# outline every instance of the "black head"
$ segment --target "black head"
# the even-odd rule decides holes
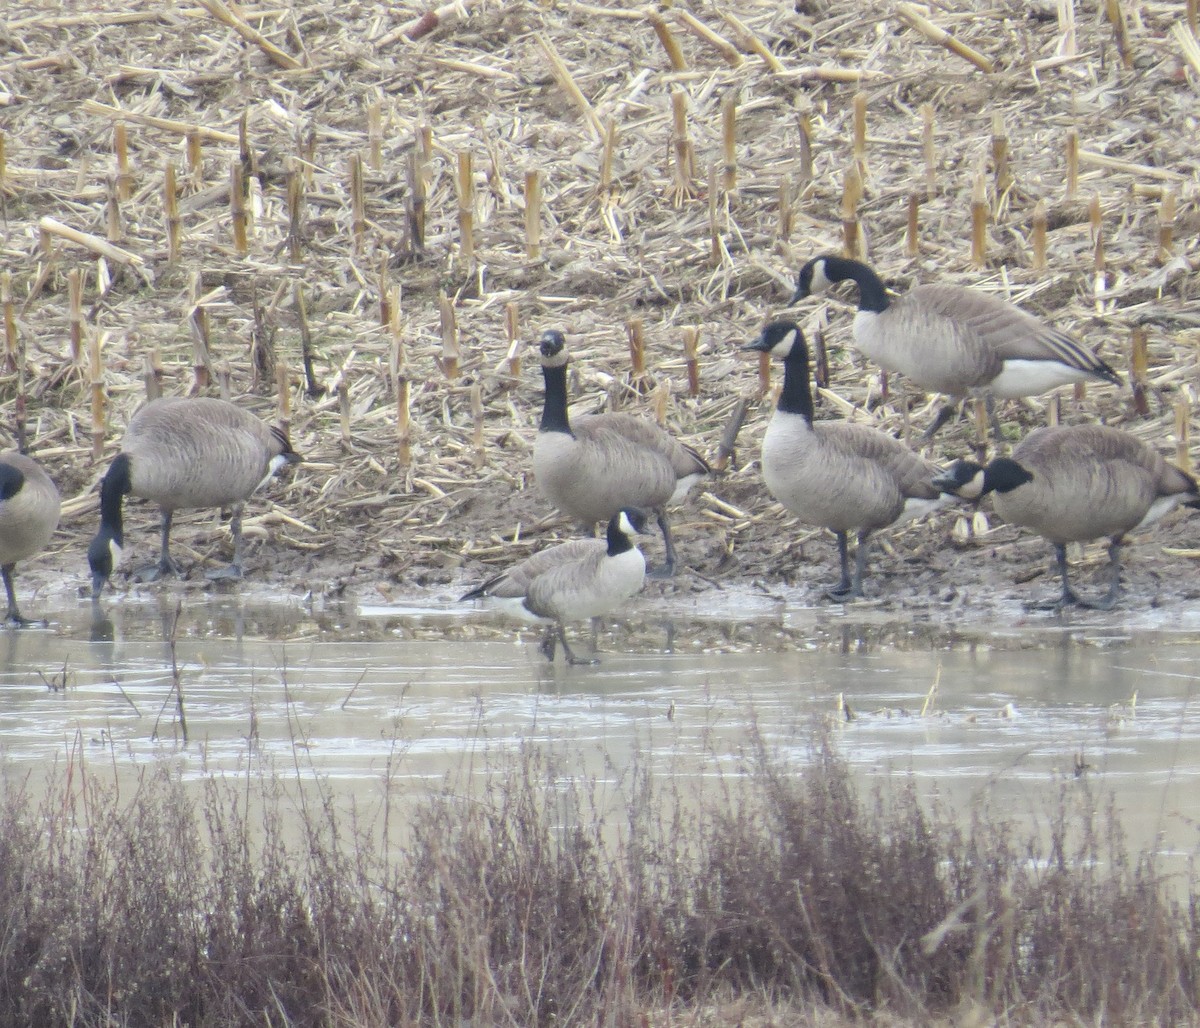
[[[825,254],[811,259],[801,268],[798,277],[796,290],[790,302],[794,304],[810,296],[822,293],[836,283],[849,279],[857,279],[861,282],[865,276],[870,277],[868,269],[859,262],[832,254]]]
[[[843,258],[827,254],[810,259],[800,270],[797,282],[797,287],[790,303],[794,304],[810,296],[824,292],[834,283],[849,277],[846,266],[848,262]]]
[[[1033,474],[1017,462],[1007,458],[997,458],[985,467],[974,461],[962,459],[956,461],[943,473],[932,480],[934,487],[944,492],[969,500],[977,500],[989,492],[1008,492],[1032,480]]]
[[[539,346],[541,362],[544,367],[558,367],[565,366],[569,358],[569,354],[564,333],[558,330],[546,330],[540,337]]]
[[[956,461],[943,472],[933,478],[931,484],[942,492],[966,499],[977,499],[984,494],[984,468],[974,461],[962,459]]]
[[[648,518],[644,511],[635,507],[627,507],[618,512],[616,519],[622,531],[627,535],[633,535],[644,534]]]
[[[92,580],[92,599],[98,599],[105,584],[111,576],[120,554],[120,541],[109,531],[103,529],[93,539],[89,545],[87,553]]]
[[[614,556],[628,551],[637,546],[638,536],[644,532],[647,520],[646,514],[638,508],[628,507],[620,510],[610,519],[606,531],[607,546],[609,555]]]
[[[985,492],[994,490],[1001,493],[1007,493],[1033,480],[1034,474],[1016,461],[1009,458],[997,458],[990,463],[985,470],[984,480]]]
[[[742,347],[741,351],[752,351],[768,353],[782,359],[802,355],[806,358],[808,353],[807,346],[802,330],[794,322],[786,320],[778,320],[767,325],[755,341]]]
[[[25,476],[23,472],[11,464],[4,462],[0,462],[0,501],[9,500],[20,492],[25,482]]]

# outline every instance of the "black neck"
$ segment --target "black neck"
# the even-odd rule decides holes
[[[122,452],[114,460],[102,480],[100,492],[101,532],[123,546],[123,519],[122,506],[124,496],[131,491],[130,466],[130,457]]]
[[[778,410],[785,413],[802,415],[811,425],[814,410],[809,371],[809,358],[806,346],[798,339],[793,345],[792,351],[783,359],[784,375],[783,385],[778,402]]]
[[[606,536],[607,546],[607,555],[613,557],[626,552],[634,548],[634,544],[630,539],[621,529],[618,515],[609,520]]]
[[[560,432],[572,434],[568,418],[568,405],[566,376],[567,370],[566,365],[558,366],[542,366],[545,390],[543,412],[539,430],[545,432]]]
[[[888,309],[889,303],[884,285],[876,273],[869,267],[861,262],[845,258],[831,256],[825,259],[825,275],[832,282],[851,280],[857,284],[859,291],[859,310],[881,313]]]

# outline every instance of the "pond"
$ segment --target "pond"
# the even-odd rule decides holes
[[[554,752],[562,768],[619,787],[631,764],[690,780],[740,774],[756,739],[800,764],[808,757],[817,723],[831,724],[840,751],[866,782],[912,781],[964,812],[980,802],[1026,820],[1044,816],[1064,782],[1086,781],[1100,797],[1112,795],[1134,848],[1154,848],[1182,872],[1196,847],[1200,810],[1200,714],[1196,702],[1200,628],[1178,620],[1167,629],[1148,616],[1092,614],[968,628],[913,622],[893,610],[796,607],[760,593],[723,597],[721,606],[636,602],[621,622],[606,621],[597,634],[601,663],[585,667],[549,666],[538,652],[536,632],[483,609],[435,595],[407,605],[367,607],[346,603],[312,605],[242,592],[210,596],[169,589],[112,597],[97,616],[88,602],[49,611],[49,628],[0,632],[0,750],[6,775],[37,780],[82,759],[121,778],[166,760],[184,782],[265,770],[365,811],[427,791],[524,744]],[[575,626],[572,634],[588,649],[588,626]]]

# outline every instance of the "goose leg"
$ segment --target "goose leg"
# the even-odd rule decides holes
[[[863,580],[865,575],[870,544],[869,539],[869,533],[864,531],[858,534],[858,543],[855,558],[855,573],[851,595],[856,598],[863,598]]]
[[[1123,541],[1122,537],[1114,537],[1109,544],[1109,570],[1110,582],[1108,592],[1102,597],[1095,600],[1089,600],[1080,596],[1066,584],[1065,571],[1065,547],[1061,548],[1063,555],[1059,565],[1062,570],[1064,585],[1063,597],[1060,605],[1071,603],[1079,607],[1104,611],[1113,609],[1120,594],[1120,547]]]
[[[665,560],[663,564],[647,573],[649,578],[656,579],[670,578],[674,575],[677,561],[671,533],[665,510],[659,509],[656,513],[656,519],[664,540],[665,552]]]
[[[849,570],[848,543],[847,534],[842,531],[834,531],[838,547],[840,566],[840,580],[837,586],[827,590],[827,595],[836,601],[844,601],[853,595],[853,585]]]
[[[13,574],[15,567],[15,563],[9,563],[0,568],[7,596],[8,606],[5,622],[9,626],[20,627],[37,624],[46,624],[45,620],[27,619],[21,615],[18,608],[15,593]]]
[[[243,551],[242,534],[242,515],[244,507],[243,503],[238,503],[232,508],[230,526],[234,542],[234,553],[232,562],[226,567],[209,571],[205,576],[210,580],[239,580],[243,577],[242,555]]]
[[[936,434],[950,419],[958,411],[958,403],[951,402],[942,406],[937,415],[934,421],[926,431],[922,434],[921,438],[923,442],[929,442]]]
[[[1038,602],[1029,604],[1030,609],[1061,611],[1065,607],[1075,605],[1088,608],[1089,604],[1082,600],[1069,583],[1069,572],[1065,544],[1053,544],[1061,585],[1061,596],[1055,600]]]
[[[546,631],[539,646],[540,651],[552,664],[555,655],[557,640],[557,635],[553,626],[549,626]]]
[[[583,658],[577,657],[569,647],[565,634],[565,627],[560,623],[557,627],[557,637],[566,657],[568,663],[573,666],[580,665],[592,665],[600,663],[597,658]]]
[[[996,411],[996,401],[994,395],[989,392],[984,395],[985,410],[988,418],[995,442],[1000,444],[1003,440],[1003,432]]]
[[[160,534],[161,541],[160,550],[160,559],[157,565],[150,565],[139,570],[131,576],[137,581],[144,583],[156,581],[167,576],[181,577],[182,573],[177,563],[171,558],[169,550],[169,541],[173,518],[173,512],[162,508]]]
[[[1109,565],[1110,579],[1109,591],[1101,602],[1106,605],[1097,609],[1111,609],[1116,603],[1120,596],[1121,591],[1120,582],[1121,569],[1120,556],[1120,549],[1124,541],[1122,536],[1116,536],[1111,539],[1109,547],[1110,567]]]

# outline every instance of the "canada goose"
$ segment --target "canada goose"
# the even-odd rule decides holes
[[[676,554],[665,510],[667,505],[682,501],[693,486],[711,470],[702,455],[678,441],[654,423],[626,413],[612,412],[582,416],[568,420],[567,371],[569,356],[564,333],[551,329],[540,337],[540,356],[545,386],[543,414],[533,453],[533,466],[538,487],[554,506],[593,529],[596,523],[611,518],[618,509],[630,506],[653,510],[664,539],[665,565],[651,576],[664,578],[674,573]]]
[[[769,353],[783,359],[784,378],[777,408],[763,437],[761,459],[763,474],[769,492],[803,523],[829,528],[837,538],[842,579],[828,594],[839,601],[861,596],[870,535],[875,531],[924,514],[949,502],[930,482],[937,469],[898,440],[871,426],[833,421],[814,422],[807,343],[798,325],[782,319],[766,326],[757,340],[741,349]],[[856,532],[858,544],[854,577],[849,575],[847,535]]]
[[[37,623],[20,615],[16,599],[13,576],[16,563],[42,550],[47,544],[58,525],[60,513],[60,495],[53,481],[38,463],[20,452],[0,452],[0,566],[8,602],[6,622],[17,627]]]
[[[518,615],[551,622],[540,647],[544,655],[553,662],[556,642],[560,642],[570,664],[597,663],[576,657],[567,644],[564,623],[599,616],[613,611],[643,588],[646,561],[637,545],[637,536],[644,531],[646,517],[639,509],[625,508],[609,521],[605,539],[578,539],[558,544],[536,553],[464,595],[461,600],[491,598],[503,608]]]
[[[1105,425],[1042,427],[1023,439],[1010,458],[997,458],[985,467],[968,460],[957,460],[934,484],[963,498],[976,500],[988,492],[995,492],[994,507],[1006,522],[1031,529],[1053,544],[1062,585],[1061,598],[1050,606],[1076,605],[1104,610],[1112,608],[1120,594],[1120,546],[1126,533],[1149,526],[1178,505],[1200,507],[1196,481],[1132,435]],[[1110,590],[1101,600],[1084,600],[1069,585],[1065,545],[1070,542],[1089,540],[1109,535]]]
[[[169,537],[175,509],[232,506],[233,559],[229,567],[208,573],[208,578],[238,579],[242,573],[241,516],[244,502],[284,464],[301,461],[283,430],[268,425],[229,401],[212,398],[163,397],[149,401],[138,410],[130,422],[119,453],[101,481],[101,524],[88,549],[94,598],[98,597],[117,563],[124,540],[122,507],[126,493],[157,503],[161,510],[161,554],[159,562],[138,577],[148,580],[180,572],[169,552]]]
[[[962,286],[943,284],[917,285],[896,300],[890,300],[880,279],[870,267],[857,261],[827,254],[808,261],[801,270],[792,304],[848,278],[859,286],[859,307],[853,322],[854,343],[865,355],[886,370],[901,373],[919,388],[944,394],[958,400],[974,392],[983,392],[997,434],[993,397],[1010,399],[1043,393],[1063,385],[1092,379],[1122,385],[1121,380],[1110,366],[1078,341],[999,297]],[[944,406],[924,437],[931,438],[953,414],[955,403]]]

